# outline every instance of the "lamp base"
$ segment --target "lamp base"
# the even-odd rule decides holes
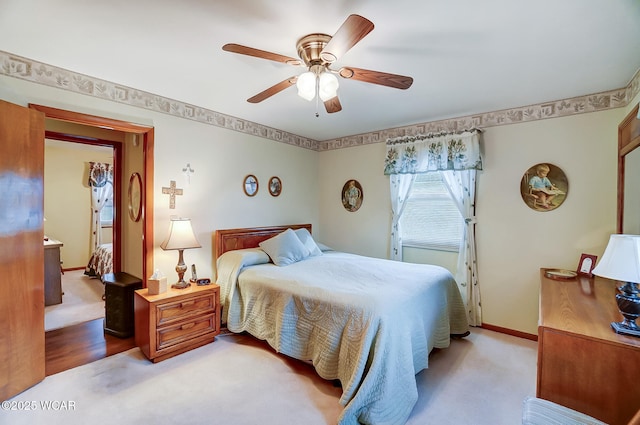
[[[616,333],[621,334],[632,335],[630,336],[640,337],[640,328],[631,326],[631,327],[626,324],[623,322],[612,322],[611,325],[612,328]]]
[[[636,320],[640,315],[640,298],[638,295],[640,292],[634,282],[627,282],[621,287],[617,289],[621,292],[615,295],[618,308],[624,319],[622,322],[614,322],[610,324],[616,333],[630,335],[640,337],[640,327],[636,324]]]
[[[182,280],[171,285],[172,288],[179,289],[184,289],[188,288],[191,284],[183,280]]]

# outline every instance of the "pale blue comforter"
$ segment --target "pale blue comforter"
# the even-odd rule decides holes
[[[404,424],[417,400],[416,373],[428,367],[428,354],[434,348],[449,347],[450,334],[462,334],[468,331],[468,324],[462,299],[452,275],[445,268],[378,259],[338,252],[328,252],[281,268],[269,262],[269,258],[260,248],[227,252],[218,259],[217,269],[223,307],[223,320],[231,332],[247,332],[268,342],[276,351],[301,360],[311,361],[319,375],[326,379],[339,379],[344,389],[340,402],[344,407],[339,425],[372,424]]]

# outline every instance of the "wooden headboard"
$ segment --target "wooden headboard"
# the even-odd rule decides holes
[[[264,227],[248,228],[228,229],[218,230],[214,232],[214,255],[216,259],[225,252],[232,250],[258,247],[259,243],[276,235],[290,228],[292,229],[307,228],[311,234],[312,224],[295,224],[293,225],[288,225]]]

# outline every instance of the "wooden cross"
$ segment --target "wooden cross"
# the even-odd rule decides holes
[[[171,209],[175,209],[175,196],[178,195],[183,195],[183,189],[176,188],[176,182],[174,181],[170,181],[170,187],[163,187],[162,189],[162,193],[165,194],[169,194],[170,196],[170,203],[169,208]]]

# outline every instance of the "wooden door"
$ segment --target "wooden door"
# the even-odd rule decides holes
[[[22,107],[0,100],[0,401],[8,399],[41,381],[45,376],[44,329],[44,263],[43,226],[44,116],[41,112]]]

